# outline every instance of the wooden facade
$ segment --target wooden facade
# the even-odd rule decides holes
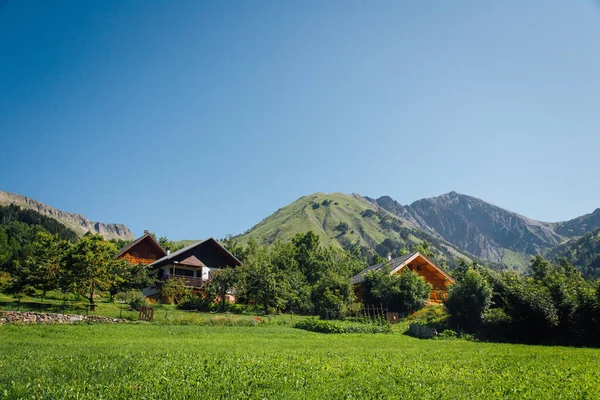
[[[172,279],[179,279],[183,281],[185,285],[194,292],[200,291],[203,284],[211,279],[214,271],[223,268],[240,266],[241,262],[230,253],[220,244],[212,238],[202,241],[167,255],[150,264],[151,271],[156,274],[159,281],[166,281]],[[144,289],[144,294],[149,297],[159,296],[159,287],[153,287]]]
[[[121,249],[116,256],[116,258],[121,258],[126,259],[135,264],[144,264],[148,265],[166,256],[166,252],[152,236],[146,231],[144,235]]]
[[[432,285],[429,301],[435,303],[441,303],[446,296],[448,286],[455,283],[454,279],[420,252],[415,252],[410,254],[375,265],[368,267],[360,273],[353,277],[352,281],[357,298],[364,299],[364,293],[361,283],[365,273],[376,270],[380,270],[389,265],[391,274],[398,274],[407,271],[414,271]]]

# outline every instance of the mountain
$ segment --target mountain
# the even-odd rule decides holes
[[[586,234],[600,226],[600,208],[591,213],[581,216],[565,222],[556,223],[554,228],[556,232],[567,237],[581,236]]]
[[[260,243],[271,243],[277,239],[290,240],[296,233],[312,230],[318,234],[323,242],[336,244],[346,248],[358,245],[384,255],[388,252],[396,253],[401,248],[406,249],[426,239],[440,258],[447,261],[455,257],[473,257],[488,261],[493,265],[501,264],[506,267],[523,271],[527,268],[533,255],[546,254],[559,245],[600,227],[600,209],[569,221],[553,223],[538,221],[507,210],[471,196],[451,192],[440,196],[418,200],[409,205],[402,205],[387,195],[375,199],[354,194],[348,195],[340,193],[328,194],[319,193],[302,197],[266,218],[241,236],[242,241],[253,238]]]
[[[508,266],[520,268],[531,258],[527,255],[540,254],[567,239],[553,231],[553,224],[533,220],[470,196],[451,192],[440,196],[419,200],[407,206],[401,205],[387,196],[377,198],[374,202],[385,209],[411,221],[421,229],[436,235],[482,259],[502,263]]]
[[[562,244],[551,250],[548,254],[549,258],[556,262],[560,261],[560,259],[565,258],[579,270],[585,278],[600,279],[600,228],[598,228],[580,237],[572,239],[567,242]]]
[[[397,255],[404,249],[409,249],[427,239],[437,260],[454,264],[457,257],[472,259],[469,254],[446,241],[421,230],[411,221],[387,211],[370,201],[357,194],[348,195],[341,193],[325,194],[320,192],[300,198],[287,206],[280,209],[237,238],[244,242],[252,238],[261,244],[270,244],[277,240],[291,240],[296,233],[312,231],[319,235],[322,243],[338,245],[348,249],[357,248],[367,257],[377,251],[382,257],[390,253]]]
[[[0,191],[0,205],[5,206],[13,204],[25,209],[33,210],[41,214],[52,218],[58,221],[79,235],[89,232],[100,234],[107,239],[121,239],[129,241],[136,239],[133,234],[124,224],[107,224],[99,222],[92,222],[83,216],[79,214],[68,213],[46,205],[36,200],[21,195]]]

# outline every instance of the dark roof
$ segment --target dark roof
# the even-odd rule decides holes
[[[154,267],[158,267],[168,263],[168,262],[174,258],[176,258],[180,255],[196,247],[208,242],[213,242],[232,258],[240,265],[243,264],[217,241],[211,237],[188,246],[184,248],[169,254],[153,262],[150,266]]]
[[[359,273],[352,278],[352,284],[357,284],[361,282],[364,278],[364,276],[367,272],[380,270],[389,265],[391,271],[397,268],[414,256],[420,252],[413,252],[394,259],[377,264],[369,266]]]
[[[206,265],[196,257],[192,255],[192,256],[189,257],[183,260],[178,262],[179,265],[185,265],[195,267],[206,267]]]
[[[157,248],[161,250],[163,255],[166,255],[166,252],[154,238],[150,233],[147,233],[142,236],[127,245],[120,249],[118,253],[116,254],[115,258],[118,258],[129,250],[136,245],[140,243],[144,240],[148,238],[155,244]]]

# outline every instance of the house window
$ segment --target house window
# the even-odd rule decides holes
[[[194,271],[190,270],[176,268],[175,271],[175,275],[186,276],[193,277],[194,275]]]

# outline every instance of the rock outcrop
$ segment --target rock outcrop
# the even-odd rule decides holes
[[[11,204],[17,205],[23,209],[30,209],[54,219],[60,222],[67,227],[80,235],[90,232],[100,234],[106,239],[121,239],[130,241],[135,239],[135,237],[128,227],[122,224],[107,224],[99,222],[92,222],[85,217],[79,214],[75,214],[59,210],[44,204],[36,200],[21,195],[0,191],[0,206],[7,206]]]

